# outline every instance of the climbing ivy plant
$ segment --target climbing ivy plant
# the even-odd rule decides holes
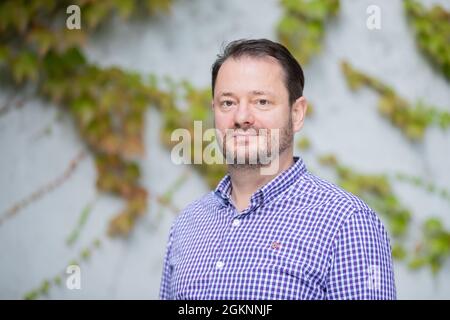
[[[385,84],[374,77],[367,75],[351,66],[347,61],[342,61],[341,67],[347,83],[352,90],[356,90],[362,87],[367,87],[377,92],[380,96],[378,104],[378,111],[412,141],[418,141],[422,139],[427,128],[432,125],[441,127],[443,129],[448,129],[450,126],[450,112],[440,110],[440,109],[427,105],[421,101],[412,104],[405,99],[397,95],[393,88]]]
[[[420,49],[446,78],[450,81],[450,12],[446,11],[441,5],[434,5],[431,9],[427,9],[424,5],[414,0],[403,1],[405,11],[409,22],[415,33],[417,44]]]
[[[277,26],[277,33],[279,41],[285,45],[298,60],[305,66],[313,56],[321,50],[321,45],[325,32],[326,22],[332,17],[336,16],[339,10],[339,0],[281,0],[280,3],[284,13]]]
[[[117,68],[100,68],[88,62],[81,49],[87,36],[114,14],[126,19],[136,11],[141,12],[145,9],[148,14],[160,11],[168,12],[171,1],[165,0],[143,2],[139,1],[77,1],[82,13],[82,28],[73,30],[66,29],[66,9],[73,1],[5,1],[0,4],[0,66],[5,83],[10,78],[18,90],[26,86],[33,86],[36,95],[45,98],[69,113],[73,118],[80,135],[95,158],[98,176],[97,185],[99,190],[116,194],[122,197],[126,203],[124,210],[111,221],[109,231],[110,235],[127,235],[138,218],[147,210],[147,191],[139,184],[140,168],[136,160],[144,151],[142,139],[144,113],[149,104],[161,104],[166,95],[154,89],[154,84],[150,80],[144,81],[138,74],[123,71]]]
[[[174,146],[170,135],[176,128],[187,128],[193,136],[193,120],[202,121],[203,125],[212,127],[212,120],[208,108],[211,98],[210,89],[198,90],[187,82],[169,83],[169,90],[160,89],[168,83],[161,83],[152,75],[145,80],[139,74],[125,71],[115,67],[101,68],[88,62],[81,49],[88,35],[115,14],[125,19],[139,11],[141,15],[144,8],[149,15],[159,11],[167,12],[172,4],[170,0],[148,1],[149,2],[110,0],[98,2],[78,1],[82,14],[82,30],[68,30],[65,25],[66,9],[71,3],[67,1],[5,1],[0,6],[0,17],[4,17],[0,23],[0,68],[4,70],[5,82],[10,78],[18,90],[30,84],[35,87],[36,95],[53,102],[72,116],[82,139],[94,156],[97,170],[97,188],[101,191],[118,195],[126,201],[124,209],[111,221],[108,232],[112,236],[129,234],[138,218],[147,211],[147,191],[140,183],[140,167],[137,160],[145,152],[142,137],[144,125],[144,115],[149,105],[158,108],[163,118],[162,142],[168,147]],[[212,187],[225,172],[225,166],[200,164],[195,166]],[[180,101],[188,107],[183,112],[179,107]],[[193,158],[196,151],[191,152]]]

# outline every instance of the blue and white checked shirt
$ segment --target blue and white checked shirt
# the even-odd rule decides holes
[[[389,238],[381,222],[373,210],[358,197],[310,173],[301,158],[294,157],[295,163],[253,194],[248,208],[239,213],[232,204],[230,196],[232,186],[229,175],[225,176],[214,191],[207,194],[184,209],[174,223],[170,231],[164,263],[160,292],[161,299],[396,299],[396,294]]]

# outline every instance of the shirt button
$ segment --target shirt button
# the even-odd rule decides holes
[[[232,223],[233,226],[236,227],[240,225],[240,220],[238,219],[234,219]]]
[[[224,265],[224,262],[222,261],[218,261],[216,264],[216,268],[218,269],[222,269]]]

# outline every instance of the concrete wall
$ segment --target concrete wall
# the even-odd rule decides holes
[[[423,177],[442,187],[450,188],[450,133],[433,128],[428,130],[423,144],[410,145],[399,132],[379,116],[376,110],[377,96],[367,89],[355,94],[350,92],[339,69],[340,59],[347,59],[355,66],[382,79],[393,86],[399,94],[411,100],[422,99],[431,104],[448,108],[450,99],[449,83],[433,70],[416,48],[399,0],[343,0],[339,18],[329,26],[324,43],[324,51],[305,69],[306,79],[305,95],[315,104],[316,117],[309,119],[297,137],[307,135],[318,152],[334,152],[344,163],[364,172],[402,172]],[[95,237],[103,238],[102,247],[94,253],[90,261],[82,265],[82,290],[69,290],[64,287],[52,289],[47,298],[77,299],[86,298],[124,298],[157,299],[167,232],[175,216],[168,210],[161,212],[157,204],[151,203],[148,214],[141,220],[128,240],[110,240],[105,235],[108,221],[122,206],[120,199],[102,195],[98,198],[80,238],[73,247],[68,247],[64,241],[77,222],[80,212],[96,196],[94,163],[90,156],[82,161],[70,179],[56,190],[24,209],[0,226],[0,299],[20,299],[23,294],[59,272]],[[176,79],[187,79],[200,87],[209,86],[209,68],[223,42],[243,37],[275,37],[275,26],[281,14],[276,1],[239,0],[221,1],[192,0],[175,2],[171,15],[158,17],[150,22],[112,23],[89,41],[86,52],[90,60],[102,66],[115,65],[147,75],[151,73]],[[83,145],[69,117],[58,113],[58,109],[37,99],[29,99],[22,108],[14,108],[0,118],[0,213],[15,202],[61,174]],[[153,110],[148,110],[145,137],[147,152],[142,161],[143,183],[151,192],[162,193],[188,168],[170,163],[170,154],[159,142],[160,116]],[[434,279],[428,270],[413,272],[398,262],[395,267],[399,299],[450,298],[450,274],[449,263]],[[420,190],[397,183],[394,188],[404,203],[413,209],[418,222],[430,215],[442,216],[448,229],[450,225],[449,203]],[[199,176],[192,172],[188,180],[176,194],[174,201],[180,209],[209,190]],[[371,31],[366,28],[366,8],[371,4],[379,5],[382,11],[382,30]],[[6,88],[0,88],[0,101],[5,101],[13,93]],[[317,169],[312,157],[304,154],[307,167]],[[318,174],[328,179],[328,173],[315,170]],[[450,9],[449,0],[440,2]],[[429,4],[437,1],[423,1]]]

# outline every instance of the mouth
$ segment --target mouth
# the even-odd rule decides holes
[[[261,139],[259,135],[256,133],[236,133],[232,135],[230,140],[238,146],[243,145],[253,145],[258,144],[259,139]]]
[[[246,137],[255,136],[259,136],[258,132],[255,130],[249,130],[247,131],[236,131],[231,134],[232,137]]]
[[[251,133],[252,134],[248,133],[236,133],[238,134],[233,134],[232,137],[245,137],[258,136],[257,134]]]

